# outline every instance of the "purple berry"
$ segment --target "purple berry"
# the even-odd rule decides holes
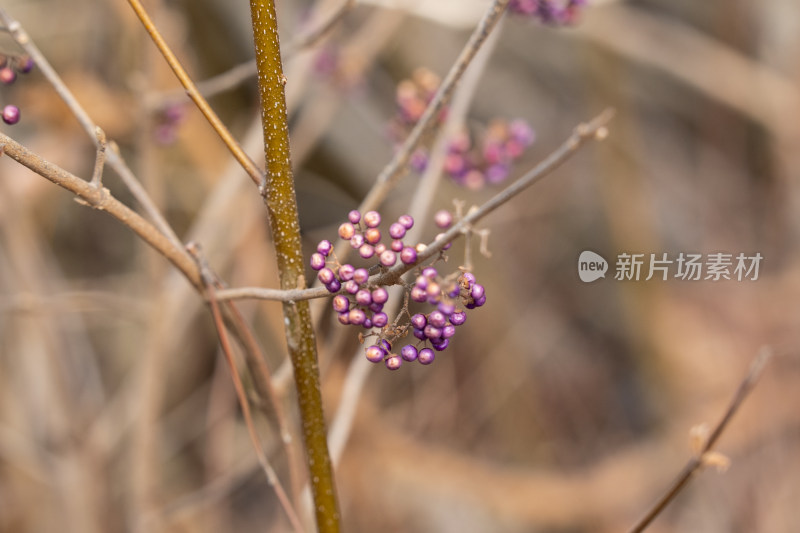
[[[427,268],[423,269],[421,275],[429,279],[432,279],[438,276],[438,272],[435,268],[431,267],[425,267]]]
[[[30,56],[24,55],[16,58],[16,68],[20,73],[27,74],[32,70],[34,66],[34,62]]]
[[[388,299],[388,291],[382,287],[378,287],[372,291],[372,298],[373,302],[380,304],[384,304]]]
[[[456,329],[455,331],[455,326],[451,324],[446,324],[442,329],[442,338],[447,339],[448,339],[454,336]]]
[[[476,283],[472,285],[470,295],[471,293],[472,298],[476,299],[476,300],[481,298],[485,296],[485,290],[483,286],[479,284]]]
[[[455,312],[455,306],[452,302],[448,301],[442,301],[438,304],[437,308],[440,312],[447,316],[449,316]]]
[[[363,268],[358,268],[354,271],[353,280],[359,284],[363,284],[367,282],[369,278],[369,273],[367,269]]]
[[[371,258],[375,254],[375,250],[373,246],[369,244],[363,244],[358,248],[359,254],[362,258],[367,259]]]
[[[429,279],[426,277],[422,276],[418,276],[415,281],[415,285],[414,286],[420,289],[425,290],[427,287],[429,283]]]
[[[384,304],[373,302],[369,304],[368,309],[374,313],[378,313],[383,311]]]
[[[363,221],[368,228],[374,228],[380,225],[381,217],[379,213],[375,211],[370,211],[365,213],[363,217]]]
[[[353,279],[354,272],[355,268],[350,264],[344,264],[339,267],[338,272],[338,276],[341,281],[345,282]]]
[[[398,239],[396,239],[391,242],[390,249],[395,252],[401,252],[404,248],[405,247],[403,241]]]
[[[350,244],[353,249],[357,249],[361,247],[365,242],[364,236],[361,234],[354,234],[350,239]]]
[[[321,240],[317,246],[317,252],[327,257],[333,249],[333,246],[331,242],[327,240]]]
[[[450,227],[453,221],[452,215],[449,211],[445,210],[440,210],[435,213],[434,217],[434,221],[437,227],[444,229]]]
[[[466,313],[462,311],[458,311],[451,314],[449,318],[450,323],[455,326],[462,325],[466,320]]]
[[[319,281],[325,285],[329,284],[336,279],[335,273],[329,267],[323,267],[318,273],[318,277]]]
[[[359,289],[355,295],[356,302],[360,305],[365,306],[369,306],[372,302],[372,296],[369,290],[365,289]]]
[[[438,339],[442,337],[442,329],[428,324],[423,331],[426,337],[427,338],[433,340]],[[352,315],[351,320],[352,322]]]
[[[390,370],[395,370],[399,369],[402,364],[402,358],[395,354],[393,354],[387,358],[386,357],[385,363],[386,367]]]
[[[474,300],[474,307],[480,307],[484,305],[486,301],[486,296],[484,295]]]
[[[432,341],[431,343],[435,351],[442,351],[448,347],[449,343],[449,339],[444,338],[438,341]]]
[[[425,290],[415,285],[410,292],[410,296],[411,300],[419,303],[426,302],[428,297]]]
[[[349,316],[349,312],[342,312],[337,315],[338,321],[343,325],[350,325]]]
[[[433,350],[429,348],[424,348],[418,352],[418,360],[421,364],[426,365],[431,364],[435,358],[435,354]]]
[[[412,329],[413,336],[421,340],[427,340],[427,338],[425,334],[423,329],[415,328]]]
[[[341,284],[339,280],[338,279],[334,279],[329,283],[324,285],[329,292],[334,293],[338,292],[341,288]]]
[[[409,215],[401,215],[398,219],[398,223],[399,223],[407,230],[412,228],[414,224],[414,222],[413,218]]]
[[[366,358],[373,363],[377,363],[383,360],[386,353],[382,348],[376,345],[370,345],[365,351]]]
[[[334,310],[339,313],[343,313],[349,310],[350,301],[346,296],[342,295],[336,295],[332,301],[332,305]]]
[[[344,240],[350,240],[355,234],[355,228],[352,223],[347,222],[340,225],[338,229],[338,235]]]
[[[492,184],[496,184],[500,183],[504,181],[508,178],[510,171],[510,167],[505,164],[500,163],[489,166],[486,170],[485,174],[487,182]]]
[[[379,343],[381,347],[387,354],[391,352],[392,347],[391,343],[387,340],[385,339],[381,339]]]
[[[437,309],[429,314],[427,320],[429,324],[437,328],[442,328],[446,324],[447,320],[446,315]]]
[[[353,224],[358,224],[361,219],[361,215],[359,211],[357,210],[351,210],[348,214],[348,220]]]
[[[310,260],[310,265],[313,270],[318,271],[325,267],[326,261],[325,256],[319,253],[312,253]]]
[[[380,264],[386,267],[392,267],[396,262],[397,257],[394,251],[389,250],[385,250],[380,256]]]
[[[427,324],[427,318],[422,313],[417,313],[411,317],[410,321],[413,327],[419,329],[423,329]]]
[[[374,327],[380,328],[385,327],[388,323],[388,317],[385,313],[381,312],[376,312],[378,313],[374,313],[371,320]]]
[[[398,222],[391,224],[389,231],[389,235],[394,239],[402,239],[405,235],[406,229],[403,225]]]
[[[401,348],[400,356],[406,361],[410,362],[416,360],[418,356],[418,350],[412,345],[406,345]]]
[[[374,246],[375,252],[378,256],[379,255],[386,251],[387,249],[386,245],[382,243],[379,243]]]
[[[362,323],[362,327],[365,329],[371,329],[373,326],[372,320],[368,317],[369,318],[365,318],[364,322]]]
[[[430,283],[426,289],[426,293],[428,297],[428,301],[431,303],[438,302],[441,298],[441,288],[439,284],[435,283]]]
[[[354,280],[350,280],[346,282],[345,281],[344,287],[346,292],[350,294],[356,294],[360,288],[360,285]]]
[[[404,247],[400,253],[400,259],[402,263],[407,265],[414,264],[417,260],[417,253],[415,249],[410,247]]]
[[[363,324],[366,318],[366,315],[364,311],[360,309],[351,309],[349,312],[349,319],[351,324],[359,325]]]
[[[19,122],[20,118],[20,111],[18,107],[13,105],[6,105],[2,110],[2,121],[9,125],[13,125]]]

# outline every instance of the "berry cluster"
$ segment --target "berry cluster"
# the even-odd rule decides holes
[[[17,56],[0,54],[0,83],[7,85],[13,84],[16,80],[19,73],[26,74],[33,69],[34,63],[32,59],[28,56]],[[3,107],[0,113],[4,122],[10,125],[16,124],[20,119],[20,108],[14,105],[8,104]]]
[[[333,297],[333,307],[341,324],[361,326],[368,329],[373,327],[384,328],[388,323],[388,317],[381,311],[388,298],[388,293],[385,288],[379,287],[371,290],[368,286],[369,272],[367,268],[357,268],[350,263],[340,264],[332,258],[333,244],[327,240],[322,240],[318,245],[310,260],[311,268],[316,271],[318,278],[331,293],[336,293],[343,289],[343,293]],[[414,226],[414,219],[408,215],[403,215],[387,229],[391,241],[388,246],[382,242],[383,234],[379,228],[381,217],[377,211],[370,211],[362,215],[357,209],[348,213],[348,221],[340,225],[338,232],[340,238],[348,242],[364,260],[376,259],[379,266],[387,268],[393,266],[399,261],[405,264],[414,264],[417,259],[417,248],[408,246],[402,241],[407,231]]]
[[[524,120],[518,119],[509,121],[497,119],[491,122],[474,142],[467,130],[463,131],[450,140],[444,166],[445,173],[456,183],[476,190],[487,184],[495,184],[503,181],[508,177],[512,165],[534,141],[535,135],[531,128]],[[390,136],[397,142],[406,137],[414,125],[420,118],[439,87],[440,80],[435,74],[425,69],[417,69],[410,80],[404,80],[398,85],[396,99],[397,113],[391,124],[389,131]],[[428,153],[426,148],[419,148],[411,155],[410,167],[418,172],[424,171],[428,162]],[[447,114],[446,107],[436,119],[441,122]]]
[[[587,4],[587,0],[511,0],[509,4],[508,8],[511,13],[537,19],[544,24],[551,25],[567,25],[575,23],[579,13],[579,9]]]
[[[398,369],[404,361],[418,361],[423,364],[430,364],[435,359],[435,352],[446,349],[458,326],[466,322],[466,310],[482,306],[486,301],[485,291],[471,272],[460,272],[443,278],[433,266],[423,268],[412,285],[407,287],[408,297],[412,302],[435,307],[430,312],[411,314],[408,309],[408,300],[397,320],[392,325],[383,309],[389,297],[388,291],[383,287],[369,286],[369,269],[348,264],[340,264],[333,253],[333,243],[322,239],[310,259],[310,265],[329,292],[336,293],[331,303],[341,324],[381,330],[373,333],[379,339],[365,349],[366,358],[375,363],[384,361],[388,369]],[[379,227],[381,220],[379,213],[372,211],[362,214],[355,210],[348,213],[348,221],[340,225],[338,232],[340,238],[350,243],[362,259],[376,261],[378,268],[388,268],[399,262],[408,265],[416,264],[418,251],[425,245],[408,246],[403,242],[406,232],[415,224],[411,216],[403,215],[390,225],[387,233],[392,240],[388,246],[382,242],[382,233]],[[453,215],[443,209],[435,214],[434,221],[438,227],[444,229],[453,223]],[[398,353],[392,353],[392,342],[411,333],[419,340],[414,344],[405,344]],[[405,324],[398,323],[404,315],[408,320]]]
[[[479,146],[473,147],[469,136],[464,132],[450,143],[444,166],[446,172],[455,182],[471,189],[480,189],[486,184],[498,184],[508,178],[512,165],[534,141],[535,135],[530,126],[523,120],[519,119],[511,121],[496,119],[490,123],[481,140]]]

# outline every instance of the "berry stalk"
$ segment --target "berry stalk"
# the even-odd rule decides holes
[[[250,0],[265,148],[266,176],[260,190],[267,208],[270,228],[276,250],[281,290],[305,289],[304,267],[296,200],[290,158],[288,123],[284,87],[286,80],[283,74],[274,0]],[[316,345],[308,301],[289,301],[283,303],[286,336],[295,378],[318,530],[323,533],[339,532],[339,514],[323,415]]]

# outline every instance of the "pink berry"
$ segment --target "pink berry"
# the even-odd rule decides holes
[[[2,110],[2,119],[6,124],[13,125],[19,122],[20,116],[20,111],[18,107],[13,105],[6,105]]]
[[[366,358],[373,363],[377,363],[383,360],[386,352],[380,347],[376,345],[372,345],[367,348],[365,352]]]
[[[344,240],[350,240],[355,234],[355,229],[352,223],[344,223],[339,226],[338,233],[340,237]]]
[[[388,357],[385,361],[385,366],[390,370],[395,370],[399,369],[402,364],[403,360],[400,356],[396,354],[392,354],[392,355]]]
[[[0,82],[4,84],[9,84],[13,83],[16,79],[17,75],[15,71],[9,66],[4,66],[6,67],[0,68]]]
[[[434,217],[434,221],[437,226],[442,229],[450,227],[453,221],[453,216],[449,211],[445,210],[440,210],[435,213]]]
[[[363,218],[365,225],[369,228],[374,228],[378,226],[381,221],[381,217],[379,213],[375,211],[370,211],[364,214]]]
[[[401,215],[398,219],[398,221],[403,227],[407,229],[407,230],[412,228],[414,224],[414,218],[409,215]]]

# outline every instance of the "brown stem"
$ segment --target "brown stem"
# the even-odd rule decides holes
[[[284,290],[305,288],[304,267],[296,200],[290,158],[288,127],[284,86],[287,81],[283,73],[274,0],[250,0],[264,134],[267,175],[260,189],[268,211],[270,227],[275,246],[280,276],[280,287]],[[320,385],[315,338],[308,301],[290,301],[283,304],[286,337],[294,371],[318,530],[327,533],[339,532],[339,514],[331,463],[328,451]]]

